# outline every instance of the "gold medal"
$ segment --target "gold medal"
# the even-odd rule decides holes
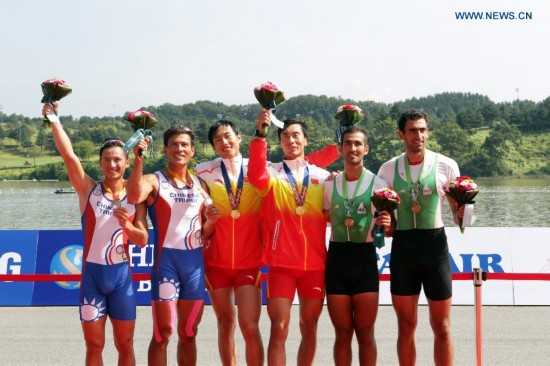
[[[349,228],[353,227],[354,225],[354,220],[350,217],[346,217],[345,222],[345,226]]]
[[[421,207],[419,203],[417,202],[413,202],[411,206],[411,211],[415,214],[416,214],[420,213],[421,209]]]
[[[235,209],[231,211],[231,217],[234,219],[238,219],[240,216],[240,212],[237,210]]]
[[[297,206],[295,211],[297,215],[302,216],[305,214],[305,210],[303,206]]]

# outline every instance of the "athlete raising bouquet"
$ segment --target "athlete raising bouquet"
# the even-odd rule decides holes
[[[82,227],[84,234],[84,252],[80,298],[80,317],[86,345],[86,364],[103,364],[102,352],[105,341],[105,327],[107,316],[110,317],[114,332],[114,340],[119,356],[118,363],[126,365],[135,364],[133,341],[136,313],[136,302],[128,256],[128,240],[142,247],[146,245],[148,240],[145,204],[128,204],[126,192],[126,183],[122,177],[129,164],[128,156],[123,147],[124,143],[119,138],[112,138],[105,141],[99,149],[99,164],[105,177],[99,183],[85,173],[79,159],[74,152],[69,138],[58,118],[50,118],[52,134],[57,148],[65,164],[69,178],[79,198],[80,211],[82,215]],[[42,112],[43,116],[58,116],[58,102],[45,103]]]

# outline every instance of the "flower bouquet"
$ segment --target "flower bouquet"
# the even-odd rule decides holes
[[[72,90],[68,84],[63,80],[54,78],[43,81],[41,85],[43,95],[41,103],[47,103],[52,105],[52,110],[54,114],[44,116],[43,123],[44,126],[50,126],[52,121],[59,122],[58,118],[52,103],[60,100],[72,92]]]
[[[371,201],[374,206],[376,210],[374,216],[374,218],[378,216],[379,212],[384,211],[392,212],[397,208],[400,203],[401,199],[399,195],[393,190],[389,188],[382,188],[373,192],[371,199]],[[379,248],[381,248],[385,245],[384,240],[385,232],[384,227],[379,226],[375,225],[373,232],[374,245]]]
[[[147,111],[141,109],[133,112],[129,112],[125,115],[125,119],[129,122],[134,130],[134,134],[130,138],[125,144],[124,149],[127,152],[134,148],[141,140],[143,138],[147,136],[149,138],[149,142],[152,143],[153,141],[153,133],[151,129],[158,123],[153,114]],[[149,157],[148,152],[144,152],[140,151],[140,156]]]
[[[264,108],[271,112],[271,121],[279,128],[283,128],[284,124],[279,120],[274,115],[276,107],[285,101],[285,99],[283,91],[279,90],[277,86],[271,82],[267,82],[255,87],[254,90],[255,97],[262,106]],[[267,126],[263,126],[263,133],[266,134],[267,132]]]
[[[464,233],[465,226],[470,226],[474,223],[476,218],[473,209],[474,199],[479,192],[478,186],[469,176],[460,176],[450,182],[445,188],[446,195],[457,204],[456,212],[460,209],[460,207],[464,206],[464,214],[462,217],[458,216],[458,220],[461,233]]]
[[[340,121],[340,123],[336,130],[337,139],[339,146],[341,143],[341,138],[344,130],[348,127],[354,126],[360,122],[364,116],[365,112],[360,109],[357,105],[349,104],[349,103],[339,107],[335,116],[336,119]]]

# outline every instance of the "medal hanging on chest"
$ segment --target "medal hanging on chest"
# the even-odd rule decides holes
[[[244,173],[242,164],[237,182],[237,186],[234,192],[233,189],[230,178],[224,163],[222,160],[221,164],[222,178],[223,176],[224,183],[230,204],[232,209],[230,214],[233,219],[239,219],[241,214],[239,210],[240,202],[244,181]],[[231,166],[232,168],[232,162],[230,162]]]
[[[364,176],[365,170],[363,169],[359,178],[356,184],[352,198],[348,198],[348,185],[346,173],[344,171],[342,178],[342,190],[344,202],[345,213],[346,217],[344,221],[345,225],[348,229],[354,227],[355,223],[352,217],[352,214],[354,206],[354,201],[357,194],[358,190],[362,183]]]
[[[303,216],[305,213],[305,202],[309,181],[309,171],[307,166],[304,166],[304,174],[301,187],[298,191],[297,183],[289,168],[286,163],[283,162],[283,166],[284,170],[292,189],[294,199],[296,206],[295,213],[300,216]],[[296,162],[297,166],[298,168],[298,162]]]
[[[120,197],[124,195],[126,191],[126,182],[123,182],[123,189],[117,194],[116,194],[108,187],[103,183],[104,191],[104,192],[109,193],[111,194],[112,198],[111,205],[113,210],[120,208],[122,206],[121,202]]]
[[[419,202],[420,190],[421,183],[420,182],[423,177],[424,171],[424,165],[425,159],[423,159],[418,176],[417,182],[413,182],[408,159],[405,155],[404,164],[411,197],[412,201],[411,206],[411,210],[415,215],[421,213],[422,208]]]

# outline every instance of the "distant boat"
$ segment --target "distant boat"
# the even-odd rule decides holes
[[[76,192],[73,187],[66,189],[62,188],[58,189],[53,193],[57,194],[65,194],[76,193]]]

